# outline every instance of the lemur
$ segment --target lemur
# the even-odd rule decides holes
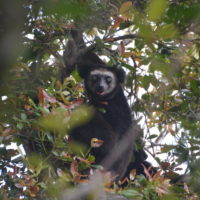
[[[123,138],[128,136],[127,132],[131,129],[132,125],[131,111],[128,104],[122,88],[122,84],[125,79],[125,73],[123,69],[115,66],[107,66],[97,55],[90,51],[83,52],[80,48],[80,53],[77,45],[73,40],[69,40],[64,55],[65,68],[63,74],[64,76],[69,75],[76,65],[79,75],[83,78],[86,91],[91,105],[94,107],[95,111],[91,120],[87,123],[71,130],[70,138],[75,141],[81,142],[89,147],[92,138],[97,138],[103,141],[103,145],[97,148],[92,148],[91,153],[95,156],[96,160],[95,159],[96,164],[102,164],[105,170],[111,171],[116,178],[116,180],[121,180],[126,176],[128,176],[131,169],[135,168],[138,174],[145,174],[143,166],[148,167],[152,165],[145,161],[147,157],[143,149],[139,150],[134,149],[134,142],[130,136],[130,140],[127,144],[126,149],[121,155],[118,151],[113,153],[120,154],[117,159],[112,161],[112,156],[111,161],[112,165],[107,166],[103,161],[111,154]],[[72,35],[74,40],[81,41],[81,37],[75,38],[79,34]],[[138,131],[129,132],[134,136],[138,136]],[[130,162],[132,156],[134,160]],[[80,46],[84,46],[82,42]]]
[[[95,138],[103,140],[103,145],[97,148],[92,149],[91,153],[95,156],[97,164],[103,164],[102,161],[110,154],[113,149],[119,142],[126,133],[130,127],[132,122],[131,116],[131,112],[123,92],[121,84],[124,82],[125,74],[123,70],[114,66],[110,67],[102,64],[97,64],[95,65],[91,65],[81,66],[78,71],[80,75],[84,80],[85,88],[91,104],[95,109],[94,115],[91,120],[86,124],[76,128],[71,132],[70,137],[71,139],[85,144],[89,146],[92,138]],[[107,168],[107,166],[104,166],[105,169],[111,171],[116,178],[119,180],[123,177],[130,160],[133,150],[133,142],[130,142],[124,154],[118,158],[112,165]],[[112,157],[111,160],[112,163]]]

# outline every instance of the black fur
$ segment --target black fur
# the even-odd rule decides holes
[[[97,138],[104,141],[103,145],[97,148],[92,148],[91,153],[95,156],[96,160],[96,164],[101,164],[107,170],[112,172],[113,176],[117,176],[116,177],[115,181],[122,180],[126,177],[129,177],[129,174],[132,169],[136,169],[136,173],[146,175],[145,172],[144,167],[147,169],[151,167],[151,164],[146,161],[147,156],[143,149],[134,150],[134,142],[137,137],[141,137],[140,134],[140,130],[135,129],[134,133],[130,130],[132,130],[133,121],[132,123],[131,111],[129,107],[121,85],[125,79],[125,75],[124,71],[120,68],[114,67],[109,67],[103,64],[94,65],[85,65],[78,68],[80,76],[84,79],[84,83],[87,94],[89,98],[90,104],[94,107],[95,111],[94,115],[90,121],[84,125],[76,128],[72,131],[70,135],[71,139],[82,143],[89,147],[90,147],[91,139],[93,138]],[[105,95],[99,95],[95,93],[89,81],[91,75],[90,72],[96,70],[103,72],[107,71],[112,73],[116,79],[115,86],[113,90],[109,93]],[[128,138],[125,150],[121,153],[118,145],[120,145],[120,141],[124,139],[124,138]],[[157,169],[151,168],[149,172],[151,174],[155,174]],[[108,157],[109,159],[109,165],[103,161]],[[113,152],[115,151],[115,156],[110,156]],[[117,159],[114,157],[117,156]],[[136,124],[133,126],[137,126]]]
[[[125,74],[123,70],[119,68],[115,67],[109,67],[105,65],[90,65],[88,66],[82,66],[78,70],[80,75],[84,80],[86,91],[88,95],[90,102],[95,108],[95,113],[91,121],[84,125],[76,128],[72,132],[70,136],[73,140],[84,143],[89,146],[92,138],[97,138],[103,140],[104,142],[102,146],[98,148],[94,148],[90,151],[96,158],[96,164],[103,164],[102,162],[112,151],[115,146],[122,138],[127,132],[131,126],[132,122],[131,116],[131,112],[123,92],[121,84],[122,84],[125,78]],[[89,85],[88,84],[88,80],[90,77],[90,72],[96,69],[101,70],[108,71],[112,72],[116,78],[116,84],[114,90],[110,93],[104,96],[98,95],[96,93],[92,93]],[[109,167],[105,166],[106,170],[112,171],[119,181],[123,177],[131,157],[133,150],[133,142],[131,142],[127,148],[124,154],[122,155]],[[111,160],[112,163],[112,157]]]
[[[118,160],[114,162],[111,166],[107,166],[103,161],[110,153],[114,153],[118,154],[118,150],[114,149],[123,138],[129,138],[131,134],[135,137],[141,135],[139,129],[130,134],[129,128],[138,126],[132,123],[130,110],[123,92],[121,84],[124,82],[125,74],[121,68],[113,67],[108,67],[93,51],[98,50],[96,45],[88,47],[84,44],[82,31],[75,29],[71,31],[72,39],[68,41],[64,54],[64,61],[65,67],[62,72],[62,80],[67,76],[69,76],[73,70],[77,68],[80,75],[84,80],[87,94],[89,98],[90,104],[94,107],[95,111],[94,115],[90,122],[77,128],[72,131],[70,136],[73,140],[81,142],[90,147],[90,142],[92,138],[98,138],[104,141],[103,145],[98,148],[92,149],[91,153],[96,157],[96,163],[103,164],[106,170],[112,171],[117,175],[119,180],[127,176],[132,168],[136,169],[138,174],[144,174],[145,176],[143,165],[148,168],[151,165],[146,161],[146,154],[142,147],[139,151],[133,150],[134,146],[132,139],[128,142],[126,151],[118,156]],[[96,69],[102,69],[110,71],[114,73],[117,80],[115,89],[107,95],[102,96],[94,93],[90,88],[88,84],[89,75],[90,71]],[[115,159],[111,157],[111,161]],[[105,110],[105,113],[100,111]]]

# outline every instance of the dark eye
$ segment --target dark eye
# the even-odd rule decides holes
[[[106,81],[107,83],[111,83],[112,79],[110,76],[106,76]]]
[[[92,75],[91,79],[92,81],[96,81],[98,78],[98,76],[96,75]]]

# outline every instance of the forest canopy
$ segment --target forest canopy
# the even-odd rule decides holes
[[[200,0],[45,0],[1,0],[0,5],[0,43],[1,47],[0,54],[0,157],[0,199],[6,200],[31,199],[81,199],[82,195],[87,195],[87,199],[100,199],[101,194],[116,195],[121,195],[130,199],[147,200],[177,199],[194,200],[199,199],[200,195],[199,187],[200,183],[200,50]],[[75,69],[71,69],[68,74],[65,66],[66,58],[70,63],[70,57],[63,57],[67,42],[73,37],[74,30],[81,34],[81,38],[76,37],[79,50],[84,49],[96,53],[109,65],[116,65],[123,68],[126,72],[127,77],[124,89],[134,118],[140,126],[144,140],[144,149],[148,153],[150,160],[157,168],[157,173],[152,176],[146,168],[146,176],[137,176],[133,170],[125,187],[110,184],[109,176],[103,179],[98,175],[90,180],[82,171],[99,168],[93,165],[95,159],[87,150],[80,152],[75,146],[71,147],[68,142],[69,128],[88,120],[83,113],[87,112],[90,118],[91,109],[82,103],[87,101],[81,78]],[[90,146],[94,149],[98,141]]]

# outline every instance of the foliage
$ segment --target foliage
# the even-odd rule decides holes
[[[61,192],[67,189],[73,188],[79,184],[88,182],[88,176],[85,172],[92,168],[100,168],[93,165],[95,158],[89,154],[89,149],[80,150],[80,144],[70,144],[67,138],[70,128],[91,119],[93,110],[87,106],[80,106],[85,100],[84,90],[76,71],[61,84],[60,77],[64,66],[62,56],[66,42],[70,37],[70,30],[75,27],[84,32],[85,41],[88,46],[94,45],[96,53],[106,56],[109,65],[117,64],[126,69],[127,77],[125,88],[133,115],[141,125],[145,133],[145,149],[153,156],[159,167],[158,171],[153,177],[146,168],[146,176],[136,176],[134,170],[130,175],[130,180],[126,183],[126,187],[122,188],[117,185],[110,187],[108,183],[104,184],[107,192],[121,194],[133,199],[199,199],[200,149],[200,64],[199,60],[200,44],[200,33],[199,14],[200,2],[196,0],[148,0],[137,0],[133,1],[121,0],[78,0],[58,1],[50,0],[46,1],[32,0],[18,2],[10,0],[0,2],[2,11],[0,17],[3,21],[1,30],[1,48],[0,57],[1,61],[0,106],[1,110],[0,117],[0,195],[1,199],[57,199]],[[186,179],[178,184],[172,184],[177,180],[178,174],[186,174]],[[97,148],[104,141],[99,141],[94,138],[90,148]],[[14,143],[18,145],[17,149],[8,146]],[[179,172],[183,166],[187,169],[183,172]]]

